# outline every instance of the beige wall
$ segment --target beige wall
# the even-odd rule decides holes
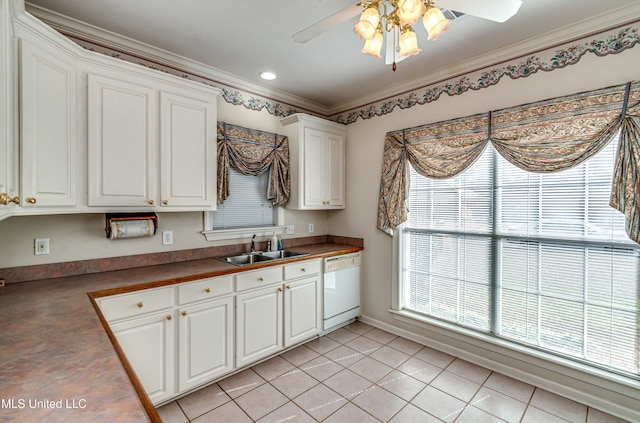
[[[238,242],[207,242],[201,232],[203,228],[203,212],[190,212],[188,213],[158,213],[160,230],[171,230],[174,234],[174,245],[162,246],[162,238],[157,235],[153,237],[113,241],[106,239],[104,229],[105,223],[103,214],[56,215],[11,217],[0,222],[0,232],[5,241],[0,243],[0,268],[71,261],[96,258],[111,257],[198,248]],[[218,106],[218,120],[265,131],[283,133],[283,129],[278,119],[264,110],[259,112],[251,111],[242,107],[232,106],[219,99]],[[282,238],[309,236],[308,230],[309,222],[314,224],[314,235],[329,234],[327,211],[307,211],[285,210],[285,223],[295,225],[295,235]],[[50,238],[50,254],[39,256],[34,255],[34,238]]]

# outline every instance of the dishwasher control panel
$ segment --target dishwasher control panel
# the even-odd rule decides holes
[[[336,271],[350,267],[356,266],[360,266],[361,257],[361,253],[353,253],[334,257],[325,258],[324,263],[325,264],[324,269],[325,272],[331,272]]]

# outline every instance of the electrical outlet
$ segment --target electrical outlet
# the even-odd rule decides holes
[[[35,239],[34,242],[34,254],[37,255],[48,255],[49,253],[49,241],[48,237],[43,239]]]
[[[286,233],[287,235],[291,235],[295,233],[294,226],[295,225],[288,225],[286,228]]]
[[[314,233],[314,223],[309,223],[308,232],[310,233]]]
[[[173,231],[163,231],[162,234],[162,241],[163,245],[169,245],[173,244]]]

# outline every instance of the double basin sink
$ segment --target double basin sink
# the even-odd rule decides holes
[[[232,256],[220,257],[218,259],[237,266],[247,265],[257,263],[290,258],[309,255],[309,253],[303,253],[290,250],[281,250],[277,251],[271,251],[247,253]]]

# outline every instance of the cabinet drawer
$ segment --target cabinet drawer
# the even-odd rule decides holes
[[[240,273],[236,275],[236,287],[237,291],[241,291],[254,288],[257,288],[282,281],[282,266],[277,266],[258,270]]]
[[[185,283],[178,286],[178,296],[179,304],[182,305],[201,300],[210,299],[215,297],[233,293],[233,276],[229,275],[228,276],[209,278],[189,283]]]
[[[284,279],[287,280],[299,278],[301,277],[314,275],[320,273],[320,259],[316,260],[313,260],[298,262],[287,265],[284,266]]]
[[[108,297],[99,300],[101,310],[106,320],[110,322],[115,320],[142,315],[151,312],[173,307],[174,301],[174,287],[167,287],[156,289],[142,290],[130,293]]]

